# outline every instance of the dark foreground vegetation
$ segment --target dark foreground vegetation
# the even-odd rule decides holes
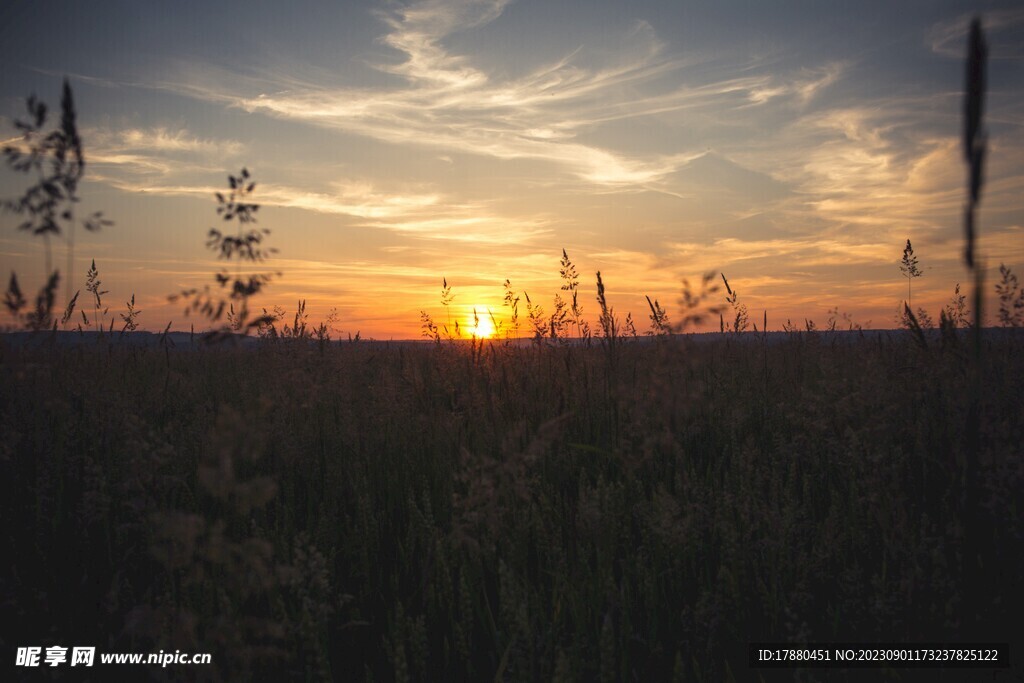
[[[834,345],[818,333],[802,332],[770,345],[751,333],[697,345],[679,336],[618,345],[517,347],[486,343],[385,347],[266,339],[255,348],[210,347],[196,353],[95,343],[68,348],[17,348],[0,341],[0,517],[3,529],[3,643],[87,645],[103,650],[212,652],[213,666],[134,669],[131,676],[233,680],[696,680],[790,680],[795,673],[748,670],[746,644],[752,641],[1009,641],[1019,649],[1024,555],[1021,493],[1024,488],[1024,337],[983,335],[977,429],[972,429],[970,345],[955,335],[922,343],[910,331]],[[806,680],[980,680],[936,670],[804,671]],[[22,671],[39,681],[48,671]]]

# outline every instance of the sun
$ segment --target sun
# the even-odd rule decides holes
[[[478,338],[490,338],[495,334],[495,330],[493,322],[486,308],[478,306],[471,310],[466,321],[465,328],[469,334]]]

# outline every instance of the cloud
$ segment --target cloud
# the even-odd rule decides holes
[[[437,209],[442,199],[437,193],[392,193],[382,192],[369,183],[354,181],[334,181],[329,192],[316,192],[280,185],[265,185],[260,188],[259,201],[268,205],[303,209],[330,214],[341,214],[363,218],[383,219]]]
[[[88,179],[115,184],[123,180],[125,187],[139,185],[135,176],[182,177],[191,172],[219,170],[224,159],[238,158],[246,147],[237,141],[207,139],[196,137],[185,129],[172,129],[165,127],[116,129],[87,127],[80,130],[85,143],[85,159],[89,168]],[[27,151],[23,136],[16,136],[0,142],[0,146],[11,146]]]
[[[147,128],[130,128],[113,130],[108,128],[87,128],[82,131],[83,137],[88,140],[90,151],[95,155],[112,155],[129,153],[136,155],[144,155],[148,154],[179,157],[184,156],[211,158],[236,157],[245,151],[245,146],[238,141],[200,138],[183,128],[173,129],[161,126]]]
[[[892,244],[859,242],[854,239],[840,240],[808,237],[799,239],[741,240],[733,238],[719,238],[708,243],[678,242],[667,245],[677,262],[686,263],[696,271],[723,269],[739,264],[761,262],[776,267],[778,263],[785,263],[788,270],[820,266],[868,264],[890,261],[896,250]]]
[[[735,152],[735,160],[744,167],[770,175],[791,191],[769,207],[777,218],[799,233],[813,231],[826,238],[852,232],[860,242],[885,241],[895,235],[933,233],[957,224],[962,207],[963,187],[962,162],[955,129],[944,125],[953,117],[945,112],[956,109],[956,98],[944,93],[926,97],[890,97],[844,106],[820,106],[794,119],[770,139]]]
[[[321,191],[308,190],[275,183],[260,183],[253,200],[262,207],[290,208],[359,219],[348,224],[352,226],[385,230],[404,234],[417,240],[504,245],[526,245],[551,233],[548,222],[542,218],[518,217],[495,213],[485,203],[459,202],[435,192],[389,192],[376,187],[371,183],[349,180],[339,180],[328,183],[328,189]],[[101,173],[91,175],[94,181],[102,182],[126,192],[174,197],[192,197],[210,199],[224,188],[214,185],[143,181],[129,177]],[[121,163],[132,164],[142,163],[127,156]]]
[[[386,31],[378,41],[398,54],[398,62],[380,61],[369,65],[375,70],[402,80],[373,87],[343,87],[315,85],[282,72],[242,78],[213,67],[194,67],[182,78],[161,83],[161,88],[281,119],[330,128],[388,143],[436,148],[439,154],[463,153],[505,160],[519,159],[540,160],[595,187],[635,186],[661,182],[693,156],[696,150],[680,148],[644,154],[621,144],[616,148],[585,139],[605,124],[688,111],[726,110],[780,103],[802,108],[843,75],[845,64],[837,62],[788,74],[774,72],[706,80],[707,73],[687,70],[701,63],[706,57],[670,55],[649,24],[640,20],[623,31],[624,46],[611,53],[582,44],[551,62],[526,67],[517,74],[497,76],[449,46],[451,36],[498,21],[508,4],[507,0],[426,1],[377,13]]]
[[[752,104],[764,104],[775,98],[787,96],[802,105],[806,105],[822,90],[833,84],[840,78],[847,66],[844,62],[834,62],[815,69],[803,69],[789,81],[775,82],[769,79],[764,79],[764,85],[751,88],[748,94],[748,98]]]
[[[406,60],[397,66],[378,66],[381,70],[400,75],[412,81],[420,81],[452,88],[465,88],[486,83],[486,75],[469,65],[464,57],[449,54],[441,43],[444,38],[458,30],[466,30],[489,23],[499,16],[510,0],[429,0],[388,13],[380,13],[381,18],[392,30],[380,40],[386,45],[406,54]]]
[[[454,211],[433,213],[429,216],[414,217],[363,224],[373,227],[391,230],[421,239],[493,246],[528,245],[551,234],[548,223],[540,219],[511,218],[482,212],[479,208],[471,211]]]
[[[90,178],[128,192],[167,196],[210,198],[223,187],[194,182],[194,172],[221,173],[221,159],[238,155],[245,149],[241,143],[199,138],[182,129],[152,128],[117,131],[101,130],[86,131],[90,142],[89,162],[100,165],[100,170],[90,174]],[[256,201],[263,206],[300,209],[325,214],[340,215],[369,220],[365,225],[456,240],[468,240],[484,236],[465,228],[501,223],[504,219],[480,213],[480,207],[470,204],[453,203],[436,192],[412,191],[385,191],[368,182],[350,179],[338,179],[327,183],[323,190],[299,188],[285,184],[260,182]],[[183,157],[217,159],[218,165],[183,164],[179,159]],[[139,174],[160,175],[160,179],[139,180]],[[498,241],[512,241],[505,236]]]
[[[369,183],[352,181],[336,181],[330,184],[333,190],[320,192],[301,189],[284,185],[261,183],[254,199],[259,205],[287,208],[297,208],[327,214],[339,214],[362,218],[384,219],[437,209],[441,198],[435,193],[392,193],[382,192]],[[144,183],[128,179],[102,175],[94,178],[125,191],[170,196],[213,197],[216,192],[223,192],[223,187],[198,184]],[[131,157],[124,163],[134,163]]]
[[[164,194],[188,194],[169,190],[177,180],[187,178],[191,173],[221,171],[225,160],[239,158],[247,148],[238,141],[200,138],[183,128],[174,129],[158,126],[147,128],[110,129],[106,128],[84,128],[81,133],[86,142],[86,161],[90,167],[89,178],[128,190],[147,191],[154,189],[154,176],[162,180]],[[147,183],[139,183],[138,175],[147,176]],[[92,170],[98,165],[99,171]]]
[[[984,13],[982,25],[990,48],[990,59],[1024,59],[1024,47],[1019,39],[1021,28],[1024,24],[1024,7],[989,11]],[[967,35],[970,27],[970,23],[976,14],[971,13],[961,15],[950,21],[938,22],[929,29],[926,36],[926,41],[934,53],[957,59],[963,59],[966,52]]]
[[[244,146],[238,142],[230,140],[221,141],[194,137],[185,129],[172,130],[164,127],[158,127],[147,129],[129,129],[120,131],[113,136],[123,149],[176,153],[181,152],[207,155],[230,156],[237,156],[244,150]]]

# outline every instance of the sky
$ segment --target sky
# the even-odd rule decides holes
[[[909,238],[923,274],[913,281],[912,301],[935,317],[968,276],[962,264],[965,171],[960,140],[966,34],[970,17],[981,14],[990,50],[986,119],[990,144],[980,216],[980,250],[991,290],[1002,262],[1024,276],[1024,8],[1017,2],[746,2],[489,0],[248,3],[12,0],[0,7],[0,140],[15,146],[27,96],[34,93],[57,112],[64,76],[73,89],[86,162],[79,214],[101,209],[115,224],[95,233],[75,232],[72,289],[84,289],[86,271],[94,258],[113,317],[134,294],[142,330],[205,328],[210,324],[167,296],[206,285],[225,264],[204,246],[208,229],[222,226],[214,194],[245,166],[257,183],[252,199],[274,255],[256,270],[281,272],[252,305],[293,311],[302,299],[313,323],[336,311],[335,334],[381,339],[418,338],[422,313],[472,326],[473,311],[505,321],[504,282],[549,313],[560,285],[559,262],[564,248],[580,273],[579,300],[588,319],[597,318],[595,275],[599,270],[619,318],[631,312],[640,333],[647,329],[648,295],[678,320],[681,282],[711,270],[724,273],[753,318],[779,330],[787,320],[823,322],[836,309],[864,327],[893,328],[909,287],[898,266]],[[44,281],[44,243],[18,228],[19,216],[0,214],[0,272],[16,271],[25,291],[35,291]],[[0,167],[0,199],[18,197],[27,178]],[[65,243],[53,241],[54,266],[67,271]],[[455,295],[449,311],[441,306],[442,279]]]

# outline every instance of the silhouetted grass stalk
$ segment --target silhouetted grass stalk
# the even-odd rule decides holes
[[[964,466],[965,483],[963,508],[965,517],[964,568],[963,580],[968,590],[968,600],[973,599],[977,583],[984,580],[985,572],[979,561],[982,547],[981,538],[983,531],[980,516],[978,481],[979,477],[981,401],[982,397],[982,339],[984,270],[979,261],[976,251],[976,216],[982,193],[987,137],[984,127],[984,106],[988,49],[983,34],[980,18],[976,17],[971,22],[968,46],[964,108],[964,154],[968,169],[968,196],[964,216],[965,238],[964,260],[974,277],[973,307],[975,319],[971,332],[973,352],[973,361],[970,374],[971,386],[966,428],[967,444]],[[979,608],[977,603],[965,604],[967,612]]]

